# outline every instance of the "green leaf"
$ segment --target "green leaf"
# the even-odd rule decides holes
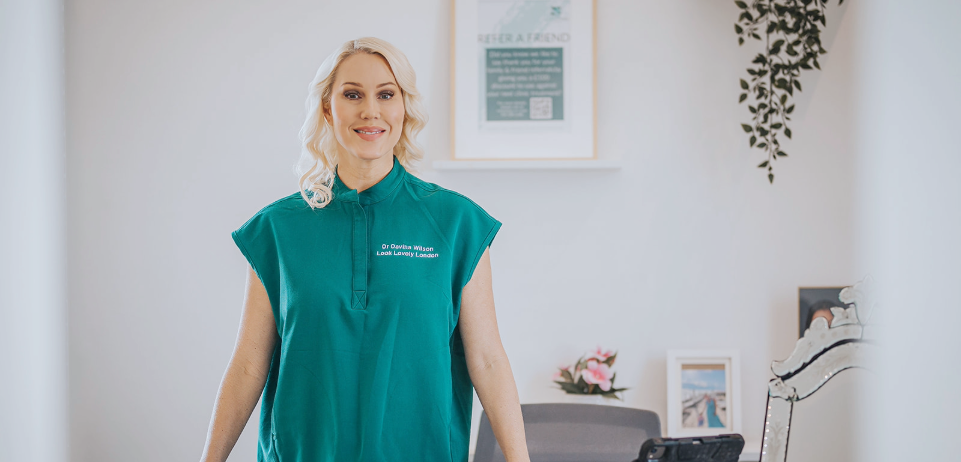
[[[784,133],[788,138],[790,138],[792,137],[792,133],[790,129],[789,128],[785,128]]]
[[[780,99],[780,103],[783,105],[785,104],[788,96],[787,94],[782,94]]]
[[[743,129],[746,133],[750,133],[753,132],[753,129],[750,125],[741,123],[741,125]]]
[[[793,83],[795,87],[796,87],[798,91],[802,91],[801,85],[799,81],[798,80],[794,80]]]
[[[757,113],[757,109],[753,106],[750,106],[749,104],[749,111],[752,113]]]
[[[739,46],[743,45],[744,41],[745,40],[741,37],[739,37],[738,40]]]
[[[786,108],[786,112],[787,114],[791,114],[793,112],[795,105],[792,104]]]
[[[785,42],[785,40],[781,39],[778,40],[773,43],[772,48],[778,48],[782,46]]]
[[[746,93],[742,93],[739,98],[739,103],[740,103],[747,99],[748,95]]]
[[[569,383],[573,383],[573,377],[569,370],[563,369],[562,368],[561,373],[562,377],[564,378],[565,382]]]
[[[757,148],[762,149],[766,148],[767,147],[767,143],[763,142],[757,145]]]
[[[744,79],[740,79],[740,84],[741,88],[746,90],[749,89],[749,85]]]
[[[786,157],[787,157],[787,153],[786,153],[782,151],[778,151],[776,154],[777,156]]]
[[[769,181],[772,185],[773,183],[774,177],[773,173],[769,173],[768,176]]]
[[[735,24],[735,29],[736,33],[740,35],[741,34],[743,33],[743,28],[737,24]]]
[[[750,139],[750,146],[753,147],[757,140],[756,136],[754,136],[752,135]]]
[[[735,3],[739,8],[743,9],[747,9],[748,7],[746,3],[742,1],[738,0],[736,0]]]
[[[576,385],[571,383],[561,382],[556,382],[561,388],[561,389],[568,393],[575,394],[584,394],[585,390],[584,390]]]
[[[758,168],[763,168],[767,167],[769,163],[768,161],[765,161],[758,165]]]
[[[758,132],[762,137],[767,135],[769,132],[768,130],[763,127],[758,127]]]
[[[775,123],[771,125],[771,129],[780,129],[782,126],[782,124],[780,123]]]

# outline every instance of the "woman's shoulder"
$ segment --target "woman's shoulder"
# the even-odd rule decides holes
[[[408,175],[408,182],[411,186],[410,190],[415,197],[426,205],[446,209],[463,209],[484,211],[482,207],[465,195],[453,190],[423,180],[412,175]]]
[[[274,201],[263,207],[258,213],[265,213],[270,214],[283,213],[291,211],[295,211],[310,210],[310,207],[304,199],[301,192],[297,191]]]
[[[258,220],[267,220],[271,221],[285,217],[296,215],[303,212],[307,212],[312,209],[303,198],[299,191],[276,200],[264,206],[253,215],[248,222]]]

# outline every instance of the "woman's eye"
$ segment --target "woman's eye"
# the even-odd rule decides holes
[[[358,93],[352,91],[350,92],[345,92],[344,95],[347,99],[356,99],[360,97]]]
[[[382,99],[391,99],[394,95],[394,93],[389,91],[385,92],[384,92],[380,95]]]

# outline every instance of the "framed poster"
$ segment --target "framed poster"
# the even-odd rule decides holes
[[[840,293],[845,287],[799,287],[799,338],[803,337],[805,331],[809,328],[812,321],[818,317],[824,317],[828,322],[829,327],[833,317],[830,307],[847,307],[847,305],[840,300]]]
[[[453,25],[451,102],[452,106],[452,158],[456,160],[506,160],[595,159],[596,151],[595,0],[452,0]]]
[[[740,432],[740,382],[739,353],[735,350],[669,350],[667,363],[668,401],[667,432],[670,437],[705,436]]]

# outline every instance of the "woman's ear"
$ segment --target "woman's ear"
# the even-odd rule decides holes
[[[332,126],[330,108],[328,104],[326,104],[322,103],[322,114],[325,121],[327,125]]]

